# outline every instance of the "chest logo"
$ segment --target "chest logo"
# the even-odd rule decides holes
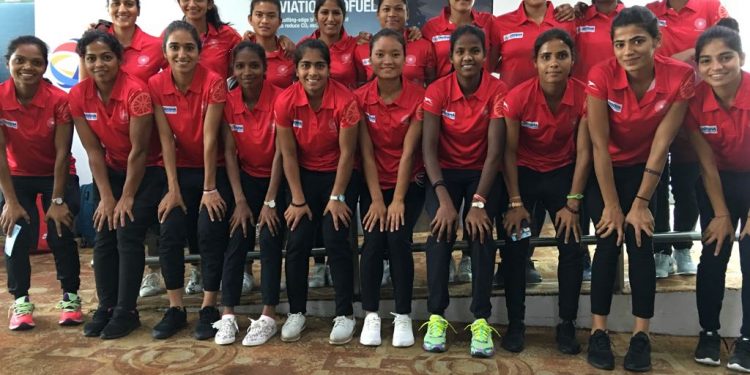
[[[341,56],[341,61],[343,64],[347,64],[351,62],[352,58],[352,55],[350,54],[345,54]]]
[[[286,65],[279,65],[277,68],[277,72],[281,75],[283,75],[287,73],[289,69]]]
[[[368,121],[371,123],[376,123],[376,115],[371,114],[369,113],[365,113]]]
[[[405,61],[407,65],[414,66],[416,63],[416,56],[412,55],[407,55]]]
[[[610,108],[615,112],[619,113],[621,112],[623,108],[622,104],[614,102],[615,101],[609,100],[607,101]]]
[[[14,129],[17,129],[18,125],[17,126],[17,121],[10,120],[6,119],[0,119],[0,126],[3,126]]]
[[[536,121],[521,121],[521,127],[527,128],[530,129],[538,129],[539,127],[539,123]]]
[[[697,18],[694,23],[695,29],[701,31],[705,30],[705,29],[707,25],[707,21],[703,18]]]
[[[661,27],[667,27],[667,21],[664,19],[658,19],[658,26]]]
[[[150,61],[150,59],[148,55],[140,55],[137,60],[139,66],[143,66],[147,65]]]
[[[701,125],[700,128],[701,133],[704,134],[718,134],[718,127],[715,125]]]
[[[523,39],[524,37],[524,32],[515,32],[511,33],[503,35],[503,41],[506,42],[510,40],[519,39]]]
[[[596,26],[590,25],[585,25],[577,27],[577,32],[580,33],[595,33],[596,31]]]
[[[292,124],[294,128],[302,128],[303,126],[303,121],[298,119],[294,119]]]
[[[243,133],[244,131],[244,125],[240,124],[230,124],[231,131],[238,133]]]
[[[94,121],[98,120],[98,116],[96,112],[84,112],[84,116],[87,121]]]
[[[168,115],[176,115],[177,113],[177,107],[175,106],[162,106],[164,113]]]
[[[450,34],[446,35],[436,35],[431,38],[433,43],[450,41]]]
[[[451,120],[455,120],[456,118],[456,113],[445,110],[442,111],[442,116]]]

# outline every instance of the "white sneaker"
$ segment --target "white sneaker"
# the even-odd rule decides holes
[[[236,339],[236,335],[239,331],[237,323],[234,315],[224,315],[221,319],[213,323],[212,327],[217,330],[214,339],[215,343],[219,345],[226,345],[234,343]]]
[[[325,264],[320,264],[316,263],[313,267],[310,275],[308,281],[308,288],[319,288],[325,286],[326,266]]]
[[[667,278],[670,274],[674,273],[673,269],[674,265],[674,261],[671,255],[659,253],[654,254],[655,265],[656,279]]]
[[[252,290],[254,286],[254,279],[252,274],[244,271],[243,278],[242,286],[242,290],[241,294],[244,295],[249,295]]]
[[[460,283],[472,282],[472,273],[471,258],[468,256],[462,256],[458,268],[458,273],[456,277],[456,281]]]
[[[367,346],[379,346],[381,343],[381,320],[377,313],[371,312],[366,315],[360,336],[360,344]]]
[[[251,325],[248,327],[246,336],[241,343],[245,346],[258,346],[265,343],[277,333],[277,325],[275,320],[263,315],[257,320],[250,319]]]
[[[200,272],[197,268],[192,268],[188,282],[185,288],[185,293],[189,295],[194,294],[202,293],[203,291],[202,280]]]
[[[331,333],[329,337],[329,343],[333,345],[342,345],[347,343],[351,341],[353,337],[356,322],[354,318],[350,318],[346,316],[338,316],[333,319],[334,324]]]
[[[301,336],[301,332],[306,328],[305,324],[306,318],[302,313],[298,313],[294,314],[288,314],[287,320],[285,322],[282,327],[281,336],[281,340],[285,342],[291,342],[298,341]]]
[[[415,344],[415,340],[412,327],[412,321],[408,314],[399,314],[391,313],[394,317],[394,332],[392,340],[392,347],[409,347]]]
[[[449,272],[448,279],[449,283],[453,283],[456,282],[456,271],[457,273],[456,265],[452,257],[450,257],[449,264]]]
[[[690,249],[675,249],[673,255],[674,261],[676,265],[676,270],[674,273],[677,275],[695,275],[697,272],[697,267],[693,261],[691,255]]]
[[[389,262],[384,260],[383,263],[383,274],[381,282],[381,287],[387,286],[391,283],[391,279]]]
[[[139,293],[140,297],[147,297],[157,295],[165,292],[165,289],[161,280],[161,275],[157,272],[150,272],[144,276],[142,282]]]

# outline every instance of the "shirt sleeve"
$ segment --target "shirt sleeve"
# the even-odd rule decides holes
[[[82,106],[81,108],[80,102],[78,98],[81,94],[80,91],[75,86],[68,95],[68,100],[70,112],[73,117],[84,117]]]
[[[613,77],[608,77],[604,69],[605,64],[599,64],[594,66],[589,73],[586,91],[587,94],[602,100],[607,100],[608,90],[607,83],[607,79]]]
[[[282,95],[274,102],[274,123],[275,127],[292,128],[291,120],[292,110],[289,106],[288,99],[288,95]]]
[[[153,105],[151,97],[149,93],[139,89],[131,92],[128,99],[128,110],[129,114],[133,117],[140,117],[149,115],[153,114]]]
[[[154,106],[161,106],[162,102],[161,103],[161,98],[158,93],[160,92],[159,87],[158,79],[159,75],[155,75],[150,78],[148,82],[148,87],[152,102]]]
[[[437,59],[433,44],[429,42],[429,47],[425,49],[425,66],[429,68],[435,68],[437,65]]]
[[[499,22],[499,18],[495,18],[491,21],[492,27],[492,32],[489,37],[490,45],[492,49],[495,46],[499,46],[501,43],[501,28]]]
[[[55,124],[58,125],[68,123],[72,120],[71,114],[71,110],[68,98],[65,96],[58,99],[54,109],[54,116]]]
[[[212,81],[209,91],[209,97],[208,104],[225,103],[227,98],[227,90],[226,81],[218,77],[213,83]]]
[[[440,89],[436,83],[434,83],[427,88],[422,106],[424,110],[437,116],[440,116],[442,112],[442,107],[443,95],[440,91]]]
[[[497,86],[496,91],[488,104],[490,107],[490,118],[494,119],[505,118],[504,101],[507,95],[507,90],[505,84],[500,80]]]
[[[359,106],[356,100],[352,97],[344,106],[339,112],[338,121],[341,128],[349,128],[355,126],[361,119],[361,111]]]
[[[675,98],[675,101],[688,100],[695,95],[695,74],[693,70],[689,69],[685,74],[682,79],[680,83],[679,89]]]

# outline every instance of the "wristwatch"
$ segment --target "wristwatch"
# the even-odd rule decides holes
[[[480,201],[474,201],[471,203],[471,207],[474,208],[484,209],[485,207],[485,203]]]
[[[51,199],[51,203],[58,206],[64,204],[64,201],[62,197],[56,197],[58,198],[53,198]]]
[[[331,195],[328,200],[343,202],[341,203],[345,203],[345,195],[341,194],[337,194],[339,195]]]
[[[269,201],[265,201],[264,200],[263,205],[273,209],[274,208],[276,207],[276,203],[273,199]]]

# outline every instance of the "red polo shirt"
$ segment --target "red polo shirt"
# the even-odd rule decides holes
[[[238,157],[242,170],[253,177],[266,178],[271,177],[271,171],[275,150],[275,133],[273,125],[273,101],[278,97],[282,90],[273,85],[265,79],[260,96],[252,111],[245,106],[241,87],[235,88],[229,92],[224,110],[224,119],[230,128],[236,144]]]
[[[342,26],[341,36],[340,39],[329,47],[329,51],[331,60],[330,67],[330,78],[331,78],[351,89],[357,88],[357,69],[355,55],[355,51],[357,47],[357,43],[356,38],[349,36]],[[320,35],[320,31],[316,30],[309,36],[300,40],[300,43],[305,40],[310,39],[319,39]]]
[[[722,108],[716,99],[711,86],[702,81],[696,88],[696,95],[690,102],[690,110],[687,123],[690,131],[699,131],[708,142],[713,150],[718,169],[723,171],[750,172],[750,73],[742,71],[742,83],[737,91],[734,103],[729,110]]]
[[[276,38],[276,44],[277,50],[272,52],[265,51],[267,64],[266,76],[266,80],[275,86],[281,88],[285,88],[291,85],[295,76],[295,65],[293,59],[286,56],[284,51]],[[255,42],[256,42],[256,38],[254,34],[249,40]]]
[[[683,9],[678,12],[669,7],[666,0],[652,2],[645,6],[655,14],[658,20],[662,37],[661,46],[656,52],[666,56],[670,56],[688,49],[694,48],[698,37],[704,31],[715,24],[722,18],[729,17],[728,13],[719,0],[689,0]]]
[[[354,94],[342,84],[329,79],[320,108],[316,111],[311,108],[305,90],[299,82],[294,83],[280,94],[274,104],[274,116],[276,126],[293,129],[297,145],[299,166],[311,171],[335,172],[337,168],[340,154],[339,139],[339,129],[354,127],[362,118]]]
[[[438,149],[439,166],[444,169],[457,169],[482,170],[487,155],[487,138],[490,119],[503,118],[502,102],[508,89],[504,83],[484,70],[483,75],[479,86],[475,93],[466,98],[461,91],[455,72],[436,81],[427,88],[423,104],[424,110],[440,117],[440,131]]]
[[[520,126],[517,154],[517,164],[539,172],[547,172],[561,168],[575,162],[576,156],[576,138],[579,121],[584,115],[584,111],[586,99],[585,84],[573,78],[569,79],[562,99],[557,109],[556,113],[552,113],[547,103],[538,78],[533,78],[515,87],[505,96],[504,107],[504,113],[506,118],[518,121]]]
[[[542,22],[538,25],[533,21],[527,18],[523,3],[515,11],[499,16],[494,20],[493,31],[490,37],[492,46],[499,46],[501,60],[499,73],[501,78],[509,87],[513,87],[527,80],[537,76],[537,71],[533,64],[533,55],[535,39],[542,33],[553,28],[561,28],[575,38],[575,22],[557,22],[554,17],[554,7],[552,3],[547,1],[547,12]]]
[[[420,39],[413,41],[408,41],[408,31],[404,31],[404,39],[407,40],[405,61],[402,73],[403,77],[423,87],[425,84],[425,69],[436,67],[436,59],[433,45],[425,39]],[[357,60],[364,68],[368,80],[372,78],[374,74],[370,61],[370,43],[357,46],[355,53]]]
[[[200,55],[200,63],[205,67],[215,72],[224,78],[230,77],[229,67],[231,56],[231,51],[242,39],[235,29],[228,25],[221,26],[218,30],[210,23],[208,23],[208,28],[206,33],[201,35],[202,49]]]
[[[5,138],[7,158],[11,176],[53,176],[56,156],[55,137],[56,125],[67,123],[71,121],[70,109],[68,101],[68,95],[60,89],[42,80],[34,96],[29,104],[25,105],[20,104],[16,96],[13,77],[0,84],[0,124]],[[71,174],[75,174],[75,161],[71,156]]]
[[[146,83],[150,77],[157,73],[167,65],[162,48],[162,39],[146,34],[137,25],[131,41],[131,45],[124,49],[121,69],[136,78]],[[114,31],[111,26],[107,32],[114,35]]]
[[[378,79],[376,78],[359,88],[355,93],[360,106],[364,111],[364,117],[373,145],[379,180],[381,189],[392,189],[396,186],[400,161],[403,151],[406,134],[413,120],[423,120],[422,103],[424,99],[425,90],[420,86],[407,80],[403,81],[402,91],[397,99],[389,104],[383,103],[378,92]],[[422,169],[423,165],[418,151],[414,161],[413,176]]]
[[[598,11],[595,6],[590,6],[582,18],[576,20],[576,28],[575,43],[577,51],[573,72],[573,76],[581,81],[585,82],[591,68],[598,63],[609,58],[614,57],[613,47],[610,34],[612,20],[625,6],[619,2],[616,8],[611,14],[606,14]]]
[[[175,138],[177,167],[198,168],[204,167],[203,127],[207,108],[211,104],[226,103],[227,90],[225,79],[199,64],[196,68],[191,85],[185,93],[180,92],[175,86],[172,80],[171,67],[150,78],[148,85],[155,106],[162,107]],[[223,154],[220,150],[216,158],[218,163],[223,164]]]
[[[456,25],[449,21],[450,15],[450,7],[444,7],[440,15],[434,17],[426,22],[422,29],[422,33],[425,39],[432,42],[436,56],[437,66],[437,76],[442,77],[448,75],[452,69],[452,64],[450,58],[450,39],[451,33],[457,29]],[[493,16],[489,13],[476,11],[472,9],[472,24],[477,27],[483,30],[485,34],[485,47],[488,56],[490,49],[490,36],[493,32]],[[485,69],[490,70],[493,64],[486,58],[485,65]]]
[[[120,171],[126,171],[131,148],[130,131],[130,117],[151,116],[153,112],[151,96],[148,91],[146,84],[123,71],[118,74],[108,102],[104,104],[98,94],[94,80],[89,78],[72,87],[69,96],[72,117],[84,119],[87,124],[98,138],[105,151],[105,161],[108,167]],[[155,166],[161,164],[161,149],[155,124],[148,147],[146,166]]]
[[[655,55],[655,77],[653,86],[639,101],[629,86],[627,74],[614,57],[595,66],[591,71],[588,78],[587,94],[607,102],[610,132],[609,143],[609,150],[614,167],[628,166],[645,163],[648,159],[656,130],[673,103],[691,98],[694,94],[695,81],[693,69],[688,65],[671,58]]]

